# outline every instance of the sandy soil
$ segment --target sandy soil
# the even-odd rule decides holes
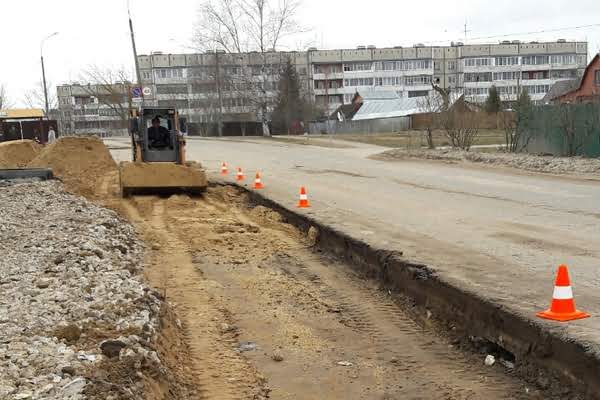
[[[233,188],[210,189],[203,198],[190,198],[186,196],[158,197],[135,197],[121,203],[123,210],[139,229],[151,248],[146,273],[149,281],[172,303],[181,322],[189,351],[187,358],[200,398],[213,399],[325,399],[499,399],[542,398],[527,388],[499,363],[492,368],[483,366],[483,357],[468,356],[429,328],[423,328],[412,320],[388,293],[354,275],[346,265],[312,250],[311,239],[280,220],[279,214],[262,207],[248,210],[242,195]]]
[[[63,137],[51,145],[45,147],[39,155],[28,164],[29,167],[48,167],[52,168],[54,175],[60,178],[68,191],[77,194],[93,199],[97,198],[98,184],[104,175],[117,172],[117,166],[108,149],[101,140],[95,137]]]
[[[19,168],[24,167],[40,153],[42,146],[35,142],[30,140],[19,140],[15,141],[11,141],[0,143],[0,168]]]

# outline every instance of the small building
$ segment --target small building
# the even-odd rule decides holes
[[[585,70],[583,75],[580,79],[561,81],[556,82],[544,98],[543,103],[548,104],[573,103],[585,103],[600,102],[600,54],[597,54],[588,65]]]
[[[43,109],[5,109],[0,111],[0,141],[17,140],[28,139],[33,140],[37,140],[43,143],[47,142],[47,138],[48,132],[51,126],[57,133],[57,121],[45,119]]]

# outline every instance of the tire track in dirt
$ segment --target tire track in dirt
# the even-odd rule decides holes
[[[136,197],[129,201],[124,201],[125,208],[132,220],[140,225],[147,239],[152,242],[153,252],[147,274],[148,281],[164,294],[168,301],[174,304],[177,314],[181,319],[185,340],[189,347],[191,365],[198,389],[199,399],[247,400],[264,398],[268,391],[264,386],[264,381],[250,364],[236,350],[237,342],[234,335],[221,332],[220,325],[229,319],[225,310],[215,303],[206,289],[206,282],[194,266],[188,246],[179,240],[176,232],[177,226],[171,226],[166,212],[168,199]]]
[[[304,270],[302,274],[312,274],[312,281],[319,285],[321,292],[326,299],[337,304],[340,322],[373,342],[374,352],[379,359],[392,361],[396,371],[410,376],[427,395],[422,398],[451,399],[478,399],[482,398],[505,399],[536,399],[534,395],[515,390],[514,380],[502,374],[491,374],[484,369],[482,360],[477,360],[479,365],[475,364],[443,339],[435,336],[420,326],[405,313],[399,307],[387,293],[371,287],[360,281],[349,279],[352,273],[344,274],[341,270],[349,268],[338,264],[334,261],[314,257],[304,258]]]

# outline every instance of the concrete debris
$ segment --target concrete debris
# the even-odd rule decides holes
[[[336,363],[338,364],[337,365],[346,367],[350,367],[354,364],[348,361],[340,361]]]
[[[495,363],[495,357],[492,355],[487,355],[484,361],[484,364],[487,366],[493,366]]]
[[[155,292],[146,287],[141,276],[142,243],[138,241],[133,227],[123,221],[112,211],[98,207],[85,200],[66,193],[59,182],[3,182],[0,198],[0,294],[0,399],[100,399],[109,396],[105,389],[92,390],[96,384],[92,376],[113,362],[109,357],[123,356],[135,358],[139,365],[160,365],[160,360],[150,344],[156,333],[162,302]],[[139,391],[139,381],[133,377],[125,384],[119,383],[124,390]]]

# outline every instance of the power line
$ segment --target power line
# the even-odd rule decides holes
[[[499,38],[507,37],[512,36],[529,35],[545,33],[550,33],[564,31],[583,29],[596,27],[600,27],[600,22],[595,24],[582,25],[576,26],[559,28],[542,30],[525,32],[513,33],[502,34],[469,38],[469,40],[479,40]],[[448,38],[443,40],[426,41],[425,43],[438,43],[447,42]],[[466,29],[466,23],[465,26]]]

